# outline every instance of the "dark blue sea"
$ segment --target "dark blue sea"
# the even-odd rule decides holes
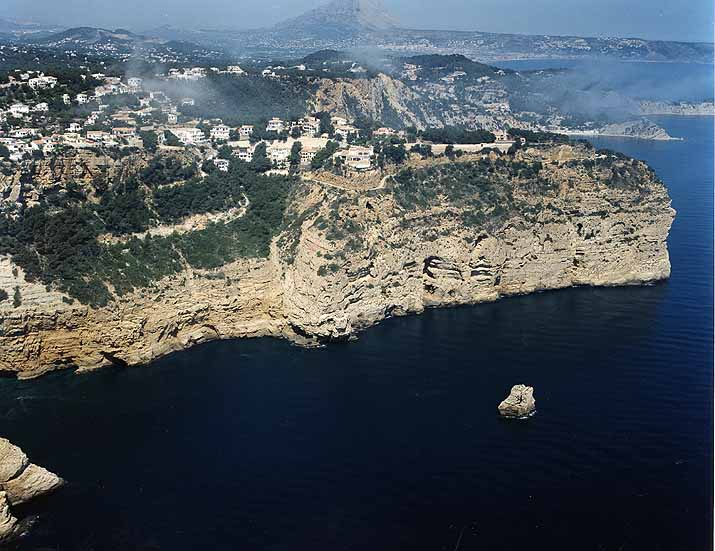
[[[582,551],[699,551],[711,549],[713,476],[713,118],[661,118],[668,132],[686,141],[662,143],[608,139],[597,143],[649,161],[668,186],[678,215],[671,234],[672,280],[655,286],[607,289],[582,288],[508,299],[474,307],[429,311],[422,315],[390,320],[362,334],[358,341],[308,351],[271,339],[211,343],[139,368],[106,370],[82,376],[62,372],[31,382],[0,379],[0,433],[21,445],[33,460],[68,479],[67,488],[21,512],[40,515],[34,532],[18,548],[32,550],[72,550],[421,551],[575,550]],[[534,385],[539,413],[527,422],[500,421],[495,408],[516,382]]]

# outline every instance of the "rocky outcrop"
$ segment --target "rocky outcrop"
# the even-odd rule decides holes
[[[9,290],[10,299],[0,302],[0,370],[30,378],[55,369],[76,367],[83,371],[110,365],[124,366],[148,363],[160,356],[211,340],[263,336],[285,337],[306,344],[347,338],[388,317],[422,312],[425,308],[495,301],[501,297],[581,285],[604,286],[643,284],[668,278],[671,271],[666,241],[674,215],[666,189],[645,164],[613,155],[613,159],[582,146],[567,145],[521,150],[515,160],[520,168],[540,164],[539,178],[514,176],[482,194],[478,185],[457,203],[445,195],[452,187],[407,205],[406,190],[392,183],[366,191],[346,190],[307,181],[292,198],[288,227],[274,240],[269,258],[239,260],[215,270],[187,270],[120,297],[103,308],[92,308],[71,302],[59,292],[26,281],[22,272],[7,259],[0,259],[0,288]],[[22,305],[13,306],[12,290],[17,288]]]
[[[0,544],[9,540],[17,535],[18,531],[18,520],[12,514],[10,510],[10,505],[6,493],[0,491]]]
[[[599,135],[604,136],[625,137],[660,141],[676,139],[667,133],[667,131],[658,125],[646,119],[631,121],[620,123],[615,123],[604,127],[595,132]]]
[[[17,476],[3,484],[3,488],[7,495],[8,501],[13,505],[25,503],[33,499],[49,493],[55,490],[63,485],[63,481],[58,476],[44,468],[31,463]]]
[[[31,500],[54,491],[63,485],[64,481],[56,475],[43,468],[29,462],[27,457],[22,450],[5,439],[0,438],[0,543],[10,539],[18,534],[20,524],[12,514],[11,507]]]
[[[421,96],[401,81],[384,74],[380,74],[370,79],[351,79],[321,80],[311,101],[311,109],[315,111],[323,111],[353,119],[364,117],[397,127],[408,126],[425,128],[425,118],[416,104],[421,101]]]
[[[503,401],[499,404],[498,409],[501,416],[507,418],[526,418],[534,414],[536,407],[535,401],[533,396],[534,390],[532,387],[521,385],[515,385],[511,390],[510,395]]]

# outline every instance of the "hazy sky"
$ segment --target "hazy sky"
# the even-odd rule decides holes
[[[406,27],[475,30],[540,34],[608,35],[670,40],[713,41],[714,8],[712,0],[384,0],[388,7]],[[86,25],[143,30],[164,24],[188,27],[254,28],[269,25],[321,4],[320,0],[1,0],[0,16],[20,17],[43,22],[54,22],[65,26]]]

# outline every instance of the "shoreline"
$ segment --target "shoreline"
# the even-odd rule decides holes
[[[564,131],[560,130],[555,132],[569,136],[587,137],[596,138],[622,138],[646,141],[659,142],[686,141],[684,138],[670,136],[667,138],[656,138],[641,136],[624,134],[610,133],[601,133],[589,131]]]
[[[152,364],[163,359],[186,352],[200,346],[229,341],[241,341],[264,338],[288,342],[292,346],[308,350],[326,348],[336,344],[358,340],[362,334],[375,328],[392,319],[421,316],[430,310],[450,310],[462,308],[472,308],[514,299],[525,298],[529,296],[578,290],[592,290],[640,288],[667,284],[671,275],[663,277],[636,281],[595,285],[578,283],[563,287],[541,288],[530,291],[503,295],[486,299],[458,303],[426,304],[422,310],[394,313],[362,326],[355,327],[353,332],[337,338],[325,340],[305,337],[284,327],[276,331],[255,332],[251,334],[239,331],[234,335],[213,336],[209,335],[197,342],[189,342],[182,346],[160,351],[153,356],[136,362],[111,361],[95,366],[82,366],[71,364],[58,368],[26,372],[16,372],[0,371],[0,377],[21,382],[38,380],[54,373],[65,372],[74,375],[89,375],[98,371],[111,368],[130,369],[150,368]]]

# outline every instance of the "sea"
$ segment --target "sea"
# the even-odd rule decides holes
[[[358,340],[307,351],[275,339],[226,341],[203,345],[138,368],[114,368],[83,375],[62,371],[31,382],[0,378],[0,433],[21,446],[33,460],[66,478],[67,487],[16,512],[37,518],[33,531],[14,548],[42,551],[108,550],[389,551],[511,551],[515,549],[601,551],[698,551],[712,549],[713,455],[713,117],[657,117],[657,122],[683,141],[657,142],[610,138],[596,140],[596,147],[608,147],[647,161],[667,184],[677,215],[669,241],[672,279],[652,286],[617,288],[579,288],[500,300],[491,304],[428,311],[421,315],[391,319],[361,334]],[[526,421],[504,421],[497,415],[497,405],[518,382],[534,386],[538,414]]]

